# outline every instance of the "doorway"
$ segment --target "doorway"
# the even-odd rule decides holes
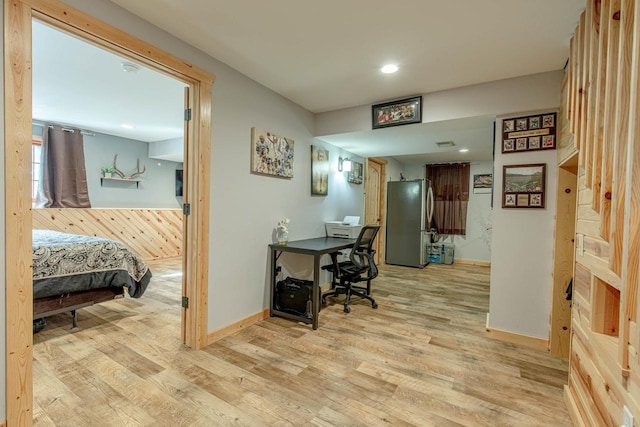
[[[578,152],[558,166],[557,198],[556,203],[557,207],[555,231],[551,324],[549,346],[551,354],[565,359],[569,359],[571,334],[571,301],[568,297],[568,289],[574,277],[575,255],[575,235],[577,214],[578,182]]]
[[[6,340],[6,401],[7,423],[11,425],[30,425],[32,416],[32,335],[31,326],[33,318],[31,264],[31,163],[32,108],[31,55],[31,23],[34,18],[123,56],[183,81],[192,88],[192,96],[188,99],[193,118],[186,124],[185,159],[185,168],[184,203],[191,203],[191,215],[184,216],[184,279],[191,305],[186,311],[185,343],[196,350],[207,344],[208,251],[209,245],[209,192],[210,162],[195,160],[210,158],[210,127],[211,93],[214,76],[94,18],[55,0],[10,0],[5,2],[4,24],[6,36],[4,40],[5,64],[4,86],[5,106],[5,226]]]
[[[387,161],[383,159],[373,158],[368,158],[365,176],[365,213],[364,224],[369,225],[380,225],[379,238],[374,242],[375,252],[374,256],[376,264],[384,261],[385,257],[384,253],[385,249],[386,235],[386,169]]]

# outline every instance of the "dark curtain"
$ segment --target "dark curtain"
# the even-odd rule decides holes
[[[42,148],[40,187],[36,199],[36,207],[43,208],[91,208],[87,184],[83,142],[83,137],[79,129],[70,129],[55,125],[44,124]]]
[[[432,222],[429,228],[435,227],[440,234],[462,235],[466,235],[466,223],[469,194],[470,168],[469,163],[457,163],[459,164],[426,165],[426,178],[431,181],[431,185],[434,195],[434,210]]]

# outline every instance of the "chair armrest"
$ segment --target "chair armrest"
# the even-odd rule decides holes
[[[328,264],[321,267],[321,269],[329,271],[333,273],[335,278],[340,278],[341,276],[340,268],[340,264],[338,261],[338,255],[341,255],[342,253],[338,251],[329,254],[331,258],[331,264]]]

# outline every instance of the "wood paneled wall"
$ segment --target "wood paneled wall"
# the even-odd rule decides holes
[[[128,246],[142,258],[146,260],[163,259],[182,256],[183,236],[182,211],[178,209],[33,209],[33,229],[46,229],[75,234],[80,234],[107,238],[120,241]]]
[[[583,251],[577,249],[575,259],[569,382],[566,391],[567,404],[577,425],[602,426],[622,425],[624,406],[628,407],[636,420],[640,420],[640,366],[637,350],[640,339],[637,323],[640,244],[640,0],[589,0],[570,44],[570,56],[566,73],[566,89],[562,101],[570,132],[563,140],[559,152],[559,164],[578,153],[578,199],[576,229],[577,241],[584,240]]]

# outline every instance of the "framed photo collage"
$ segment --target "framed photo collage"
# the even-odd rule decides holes
[[[513,153],[538,150],[556,149],[556,113],[549,113],[522,117],[505,119],[503,122],[502,145],[501,153]]]

